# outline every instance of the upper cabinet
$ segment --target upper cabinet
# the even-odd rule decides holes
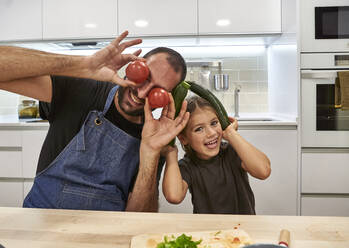
[[[117,0],[58,0],[43,0],[43,39],[66,39],[101,38],[106,38],[115,37],[117,34]],[[21,1],[25,2],[26,0]]]
[[[118,0],[119,31],[121,34],[125,29],[129,31],[130,36],[155,36],[178,35],[197,35],[197,0],[179,0],[175,1],[165,0],[154,0],[150,1],[138,0]]]
[[[202,0],[198,0],[199,30],[199,34],[252,34],[275,33],[281,33],[281,0],[263,0],[265,1],[257,0],[218,0],[214,1]]]
[[[0,0],[0,41],[21,40],[41,40],[42,38],[41,11],[42,13],[42,0]]]

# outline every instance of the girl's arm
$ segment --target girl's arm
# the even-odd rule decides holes
[[[242,161],[241,165],[244,170],[254,177],[263,180],[270,176],[271,170],[270,165],[270,161],[266,155],[244,139],[237,131],[237,121],[233,118],[229,118],[232,122],[223,132],[223,138],[227,140],[237,153]]]
[[[178,204],[182,202],[186,194],[188,189],[188,185],[182,178],[178,163],[178,151],[177,147],[168,146],[166,153],[166,165],[164,174],[163,183],[162,187],[163,193],[167,201],[173,204]]]

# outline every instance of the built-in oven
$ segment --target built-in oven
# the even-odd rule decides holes
[[[324,53],[318,54],[301,54],[301,125],[302,147],[349,147],[349,110],[344,110],[335,105],[335,82],[339,71],[349,71],[349,54]]]
[[[300,19],[302,52],[349,52],[349,0],[300,0]]]

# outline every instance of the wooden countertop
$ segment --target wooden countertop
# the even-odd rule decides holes
[[[0,208],[0,243],[7,248],[56,247],[62,248],[91,247],[101,248],[106,247],[129,247],[132,236],[147,233],[157,233],[214,230],[229,229],[238,224],[249,233],[255,242],[276,243],[281,229],[288,229],[291,233],[291,247],[322,248],[349,248],[349,217],[316,217],[294,216],[266,216],[218,215],[170,214],[91,211],[61,210],[54,210],[11,208]]]

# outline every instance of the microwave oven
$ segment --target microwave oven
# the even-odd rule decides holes
[[[311,53],[322,52],[349,52],[349,0],[301,0],[300,3],[300,19],[301,41],[301,52],[305,53],[307,52]]]

